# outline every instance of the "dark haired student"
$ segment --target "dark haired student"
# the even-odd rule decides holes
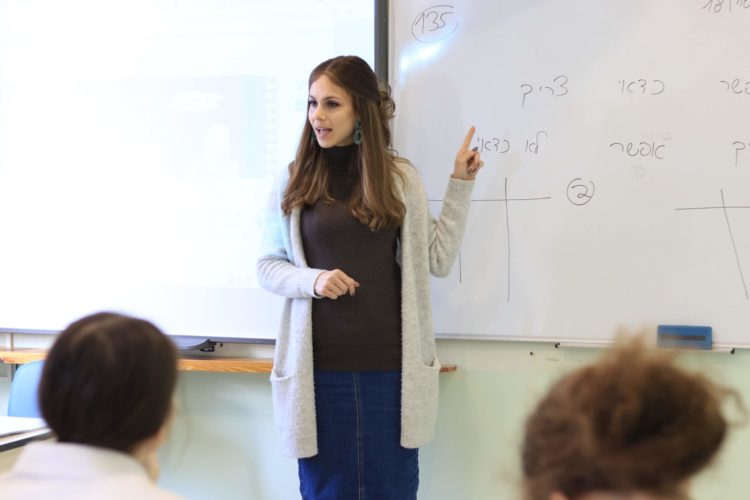
[[[156,452],[165,439],[173,411],[173,396],[177,375],[177,353],[172,341],[150,322],[117,314],[98,313],[73,322],[57,338],[46,359],[39,388],[40,410],[57,440],[28,444],[10,471],[0,477],[0,499],[152,500],[175,500],[182,498],[158,488],[155,483],[159,470]]]
[[[429,275],[447,276],[456,257],[464,232],[474,178],[482,164],[478,152],[468,149],[475,129],[470,129],[456,155],[439,219],[432,219],[420,176],[414,166],[394,153],[389,124],[394,115],[394,101],[366,62],[356,56],[341,56],[322,62],[310,74],[307,115],[295,159],[279,181],[268,206],[263,254],[258,263],[259,282],[268,290],[287,298],[276,346],[272,380],[275,417],[285,453],[298,459],[301,496],[306,500],[415,499],[418,487],[418,448],[432,439],[437,413],[439,363],[432,329]],[[424,166],[433,170],[441,165]]]

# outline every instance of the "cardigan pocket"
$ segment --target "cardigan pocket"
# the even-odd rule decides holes
[[[429,365],[422,362],[416,362],[405,368],[403,375],[405,377],[402,383],[402,422],[401,445],[407,448],[417,448],[427,443],[432,439],[436,425],[439,395],[439,377],[441,366],[437,358],[434,358]]]
[[[438,379],[441,368],[441,364],[436,356],[429,365],[422,362],[415,363],[412,368],[404,374],[410,378],[410,385],[416,389],[415,399],[422,400],[423,404],[428,404],[434,397],[431,389],[437,388]]]
[[[273,369],[269,379],[272,386],[272,393],[274,406],[280,409],[295,399],[295,395],[298,397],[299,395],[294,393],[299,391],[298,381],[295,373],[281,375],[275,370]],[[283,409],[282,413],[287,413]]]
[[[283,454],[295,458],[302,458],[314,456],[317,452],[317,441],[314,408],[314,401],[312,397],[312,390],[306,391],[306,377],[302,376],[297,372],[287,375],[281,376],[276,372],[272,372],[271,376],[273,408],[276,426],[280,436]]]
[[[277,383],[281,383],[288,380],[295,375],[294,373],[288,374],[279,374],[275,367],[273,367],[269,379],[274,387]]]
[[[272,387],[272,398],[275,417],[277,425],[289,426],[294,427],[296,408],[294,402],[299,400],[299,383],[296,373],[280,376],[274,369],[270,375],[270,380]]]
[[[433,370],[437,370],[439,373],[439,371],[442,367],[442,366],[437,357],[434,357],[431,362],[432,363],[426,364],[424,364],[424,367]]]

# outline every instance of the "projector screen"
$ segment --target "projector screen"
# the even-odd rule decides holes
[[[170,334],[239,339],[274,338],[283,301],[259,288],[255,274],[262,213],[274,174],[292,160],[306,114],[307,78],[311,69],[324,59],[341,54],[355,54],[374,64],[374,9],[372,0],[286,0],[162,1],[0,0],[0,331],[55,332],[84,314],[102,310],[122,312],[150,319]]]

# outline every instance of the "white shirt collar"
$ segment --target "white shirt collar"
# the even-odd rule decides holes
[[[49,441],[32,443],[26,446],[11,470],[17,474],[29,474],[33,475],[43,470],[46,477],[74,478],[80,479],[95,478],[105,475],[134,474],[143,476],[148,479],[145,468],[130,455],[123,452],[85,445]]]

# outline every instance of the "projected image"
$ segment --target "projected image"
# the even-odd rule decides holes
[[[305,116],[307,75],[321,59],[348,52],[373,60],[372,2],[333,0],[313,3],[294,0],[210,2],[134,2],[124,9],[114,1],[0,2],[0,157],[0,330],[59,330],[74,318],[101,308],[150,317],[170,333],[238,337],[274,337],[281,300],[259,289],[254,272],[263,215],[274,176],[292,160]]]
[[[158,177],[205,177],[229,179],[265,177],[269,161],[268,150],[275,147],[267,139],[273,120],[274,83],[272,78],[247,76],[215,78],[130,79],[90,82],[43,82],[3,85],[0,101],[0,167],[6,176],[58,175],[73,178],[81,174],[102,176],[116,174],[119,168],[129,176]]]
[[[36,212],[33,235],[6,219],[0,225],[7,234],[23,234],[21,247],[48,247],[50,235],[59,234],[62,241],[93,239],[84,247],[67,243],[34,269],[75,276],[77,282],[99,281],[103,268],[118,275],[118,284],[175,284],[197,286],[248,286],[255,282],[246,258],[254,238],[253,202],[266,192],[269,149],[266,126],[273,119],[267,111],[269,79],[260,77],[90,81],[39,93],[39,86],[9,89],[0,112],[0,136],[17,140],[4,141],[0,163],[4,165],[3,204],[9,212],[25,206],[27,215]],[[122,253],[138,257],[138,266],[131,268],[126,261],[114,271],[104,257]],[[8,122],[19,116],[35,117],[24,124]],[[158,244],[144,252],[144,241]]]

